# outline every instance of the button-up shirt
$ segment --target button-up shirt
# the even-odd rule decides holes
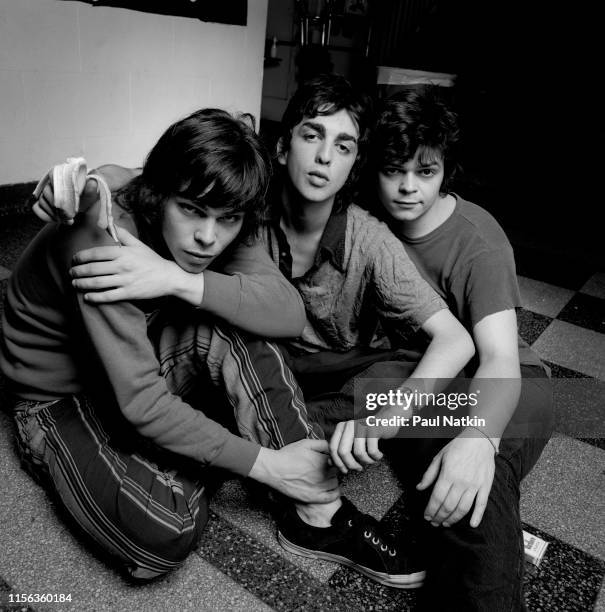
[[[383,223],[358,206],[350,205],[345,211],[332,213],[325,228],[312,266],[302,277],[292,278],[292,258],[289,245],[277,218],[270,226],[264,236],[270,254],[283,273],[300,292],[306,309],[308,322],[297,344],[299,348],[312,352],[323,349],[345,351],[357,346],[370,346],[380,323],[394,346],[403,346],[432,315],[447,306],[444,302],[420,275],[400,242]]]

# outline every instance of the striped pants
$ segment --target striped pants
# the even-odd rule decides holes
[[[17,401],[15,408],[19,450],[25,467],[48,488],[82,531],[134,578],[150,579],[164,574],[181,565],[196,545],[208,518],[208,490],[215,478],[215,471],[159,448],[139,438],[135,431],[116,433],[118,428],[107,420],[107,406],[97,405],[98,399],[81,394],[52,402]],[[310,424],[299,388],[276,347],[271,343],[228,329],[186,322],[179,325],[161,325],[154,340],[162,372],[171,391],[218,420],[233,424],[240,435],[270,448],[278,448],[300,439],[324,437],[319,428]],[[214,388],[215,394],[207,394],[208,387]]]

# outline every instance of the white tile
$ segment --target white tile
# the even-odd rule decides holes
[[[126,138],[131,127],[131,119],[130,78],[128,74],[103,72],[102,73],[86,72],[81,75],[80,83],[81,91],[80,96],[83,112],[81,132],[85,136],[100,136],[119,135]]]
[[[199,20],[182,18],[175,20],[174,67],[175,72],[192,75],[214,75],[225,80],[232,80],[244,62],[246,46],[246,27],[203,22]],[[235,89],[239,87],[238,83],[234,80],[233,85]]]
[[[176,18],[165,15],[127,11],[130,15],[130,27],[128,55],[123,59],[131,72],[148,72],[158,74],[170,74],[174,69],[174,23]]]
[[[10,270],[9,270],[2,266],[0,266],[0,281],[2,281],[9,278],[10,274],[11,274]]]
[[[265,611],[268,607],[247,591],[194,553],[190,555],[184,566],[163,580],[147,585],[129,585],[107,564],[97,559],[72,533],[58,517],[54,507],[41,487],[20,469],[11,438],[12,428],[7,415],[0,411],[0,464],[3,470],[3,477],[0,481],[0,539],[3,543],[0,558],[0,576],[8,582],[15,592],[36,593],[71,593],[72,602],[63,606],[56,604],[46,607],[36,605],[36,609],[113,611],[118,610],[164,610],[168,608],[189,611],[242,610]]]
[[[2,162],[0,165],[0,184],[6,184],[38,180],[36,173],[26,162],[27,150],[27,144],[23,139],[5,138],[0,133],[0,159]]]
[[[0,67],[7,69],[24,70],[77,71],[80,67],[78,39],[77,8],[75,3],[67,2],[48,2],[44,0],[20,0],[16,2],[1,2],[0,7]]]
[[[82,56],[82,69],[87,72],[107,72],[127,74],[133,72],[151,72],[157,75],[170,74],[174,69],[174,17],[114,7],[95,7],[84,5],[80,9],[80,21]]]
[[[67,157],[72,156],[83,156],[83,141],[79,138],[57,138],[40,139],[40,142],[28,142],[25,157],[25,164],[31,170],[33,178],[37,180],[55,164],[64,162]]]
[[[598,558],[605,560],[605,515],[603,511],[605,504],[605,476],[603,472],[605,461],[605,451],[599,448],[566,436],[556,436],[550,440],[537,464],[522,484],[521,495],[521,516],[524,521]]]
[[[562,288],[543,282],[521,276],[518,276],[518,281],[521,294],[522,302],[524,308],[533,312],[555,318],[575,293],[574,291]]]
[[[114,7],[93,6],[84,4],[79,6],[79,21],[82,70],[88,72],[117,72],[128,73],[130,69],[131,53],[130,33],[133,27],[132,22],[132,11]]]
[[[605,334],[600,333],[558,320],[553,320],[532,346],[541,358],[605,381]]]
[[[49,139],[62,138],[80,138],[82,133],[82,121],[84,114],[81,95],[82,81],[82,76],[79,72],[30,71],[23,74],[23,80],[25,100],[26,125],[25,136],[31,142],[37,144]]]
[[[605,273],[598,273],[593,275],[580,290],[583,293],[596,297],[603,298],[605,299]]]
[[[23,137],[23,133],[26,123],[24,90],[21,73],[18,71],[0,70],[0,90],[2,98],[2,110],[0,113],[0,133],[4,138],[16,140]]]
[[[151,146],[155,143],[164,130],[168,128],[170,124],[195,110],[209,105],[209,93],[208,82],[205,78],[186,76],[179,74],[173,74],[161,76],[153,74],[142,73],[132,75],[132,104],[133,114],[132,119],[134,131],[146,131],[153,135]]]
[[[98,166],[109,163],[116,164],[127,167],[137,167],[142,165],[145,156],[148,152],[148,148],[144,146],[139,138],[133,138],[132,134],[124,134],[126,135],[110,136],[86,137],[84,140],[84,155],[90,168],[98,167]]]
[[[230,112],[249,112],[254,115],[258,124],[259,114],[259,102],[261,94],[261,83],[248,83],[249,87],[246,88],[240,87],[239,83],[248,81],[243,69],[237,72],[234,79],[229,79],[213,78],[211,84],[211,89],[210,93],[211,105],[228,110]]]
[[[146,156],[157,141],[167,126],[168,128],[168,123],[164,126],[158,126],[152,129],[144,129],[143,124],[139,129],[139,125],[135,125],[135,130],[131,133],[130,137],[132,140],[132,151],[137,154],[134,157],[135,167],[137,166],[141,167]]]
[[[177,106],[178,114],[177,120],[199,109],[211,106],[210,101],[210,89],[208,77],[197,77],[199,76],[185,77],[175,75],[170,84],[174,87],[174,91],[178,91],[178,108]]]
[[[131,75],[131,122],[133,130],[146,131],[153,135],[152,143],[156,142],[159,137],[170,124],[182,115],[177,107],[178,98],[174,96],[169,85],[166,81],[170,82],[170,76],[166,74],[166,80],[161,79],[154,75],[142,73]]]
[[[51,138],[47,137],[34,141],[0,139],[0,158],[2,162],[0,166],[0,183],[10,183],[36,181],[55,164],[63,162],[67,156],[83,156],[83,146],[81,140],[74,138]]]

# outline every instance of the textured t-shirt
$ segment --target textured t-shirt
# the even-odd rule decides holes
[[[457,196],[456,206],[450,217],[436,229],[421,237],[413,239],[400,235],[411,258],[426,280],[446,302],[450,309],[470,333],[475,325],[487,315],[522,306],[517,280],[513,250],[503,230],[491,214],[482,208]],[[519,357],[522,364],[541,365],[540,360],[524,341],[519,337]]]
[[[358,346],[369,346],[380,322],[394,346],[405,346],[418,330],[433,314],[446,307],[444,303],[418,272],[400,241],[395,237],[386,225],[353,203],[344,212],[332,212],[321,239],[312,267],[300,278],[292,278],[290,248],[278,222],[273,223],[265,237],[270,254],[301,294],[307,314],[307,324],[296,346],[302,350],[312,352],[320,350],[346,351]]]

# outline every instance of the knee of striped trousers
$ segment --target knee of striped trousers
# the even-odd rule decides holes
[[[85,534],[85,540],[135,578],[148,579],[162,575],[180,566],[197,544],[208,517],[208,501],[203,476],[160,466],[139,452],[125,449],[112,443],[87,396],[74,396],[48,406],[29,416],[17,419],[21,439],[35,455],[34,471],[43,476],[43,483],[77,526],[78,534]]]
[[[194,529],[179,533],[158,529],[144,537],[144,543],[119,553],[119,563],[128,576],[137,580],[148,581],[161,577],[179,568],[193,551],[197,548],[204,528],[208,521],[208,502],[205,494],[200,500]]]

